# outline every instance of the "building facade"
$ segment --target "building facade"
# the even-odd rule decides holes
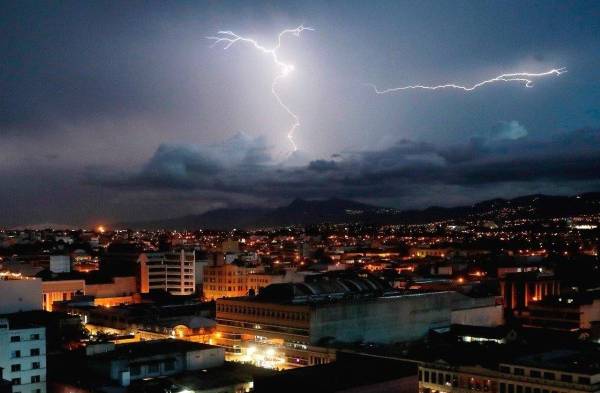
[[[511,363],[502,363],[495,367],[469,366],[461,366],[451,365],[443,361],[432,363],[424,363],[419,366],[419,393],[463,393],[471,391],[498,393],[587,393],[600,391],[600,370],[597,363],[589,363],[590,359],[586,359],[573,351],[555,351],[517,359]]]
[[[12,382],[12,389],[13,393],[46,393],[46,351],[45,328],[34,326],[21,326],[11,325],[8,318],[0,318],[0,368],[3,368],[4,378]]]
[[[145,253],[139,256],[140,280],[141,292],[146,293],[152,290],[162,290],[173,295],[192,295],[195,291],[195,257],[193,252],[187,252],[184,250],[177,251],[154,253]]]

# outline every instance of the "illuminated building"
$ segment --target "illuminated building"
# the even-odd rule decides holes
[[[211,264],[204,266],[203,283],[203,295],[205,299],[212,300],[222,298],[236,297],[245,296],[251,293],[258,294],[261,289],[275,283],[300,282],[304,280],[304,275],[296,273],[294,269],[285,269],[277,271],[266,271],[262,268],[253,266],[249,267],[217,260]]]
[[[528,326],[541,327],[551,329],[574,331],[589,331],[592,327],[592,323],[600,321],[600,291],[596,290],[580,293],[576,293],[557,295],[548,297],[538,302],[530,304],[528,310],[522,314],[522,319],[523,323]]]
[[[549,296],[552,296],[560,293],[560,282],[551,274],[540,273],[538,270],[525,272],[504,274],[500,279],[500,290],[505,309],[509,311],[520,311],[525,309]]]
[[[139,304],[116,306],[95,306],[93,297],[81,297],[70,301],[55,303],[55,310],[78,316],[88,330],[94,334],[98,332],[109,332],[116,335],[132,335],[134,340],[153,340],[171,338],[177,338],[199,342],[208,342],[215,329],[216,322],[209,318],[211,314],[210,306],[207,302],[188,305],[171,305],[167,307],[161,307],[151,304]]]
[[[421,364],[419,368],[419,393],[461,393],[472,391],[495,393],[571,393],[596,392],[600,390],[600,371],[597,351],[590,353],[564,350],[550,352],[522,357],[510,362],[491,366],[453,364],[443,361]],[[464,359],[465,363],[470,363],[468,359]]]
[[[229,358],[233,360],[250,361],[266,367],[285,368],[327,363],[335,357],[335,352],[327,347],[328,343],[376,343],[385,344],[422,339],[432,328],[448,326],[456,319],[457,323],[471,324],[484,323],[501,323],[501,306],[497,305],[494,297],[473,298],[454,292],[421,293],[404,295],[394,290],[381,281],[371,277],[359,277],[349,274],[329,274],[311,277],[304,283],[290,283],[269,285],[255,297],[225,298],[217,300],[217,333],[215,343],[226,347]]]
[[[203,284],[204,299],[212,300],[227,297],[237,297],[247,295],[246,277],[247,271],[247,267],[234,264],[223,263],[205,266],[204,265]]]
[[[193,252],[187,252],[183,250],[177,251],[154,253],[142,253],[138,259],[140,272],[140,284],[142,293],[146,293],[152,290],[162,290],[174,295],[190,295],[194,293],[195,289],[195,256]]]
[[[94,297],[94,304],[97,306],[115,306],[123,304],[139,303],[139,296],[137,296],[137,284],[136,277],[131,276],[129,277],[114,277],[106,282],[87,282],[85,288],[85,295],[92,296]]]
[[[43,309],[47,311],[52,311],[54,302],[71,300],[74,296],[85,294],[86,287],[84,279],[76,280],[45,280],[42,282],[43,304]]]
[[[4,378],[12,382],[12,393],[46,393],[46,347],[45,328],[28,324],[20,325],[11,320],[10,315],[5,315],[0,318],[0,368],[4,368]]]
[[[440,248],[418,247],[414,247],[409,249],[409,256],[412,258],[424,258],[431,257],[444,258],[448,257],[451,252],[454,250],[450,248]]]

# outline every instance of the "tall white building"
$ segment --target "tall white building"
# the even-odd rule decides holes
[[[152,290],[163,290],[174,295],[192,295],[195,291],[195,257],[193,252],[187,252],[182,250],[163,253],[145,253],[139,256],[141,293],[146,293]]]
[[[3,374],[4,379],[11,381],[13,393],[46,393],[46,347],[45,328],[34,326],[11,326],[7,318],[0,318],[0,367],[4,369]]]

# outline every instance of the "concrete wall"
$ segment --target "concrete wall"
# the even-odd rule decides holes
[[[218,367],[224,364],[225,354],[224,348],[220,347],[216,347],[212,348],[204,349],[201,350],[191,351],[186,354],[187,370],[197,370]]]
[[[29,278],[27,279],[6,280],[0,279],[0,314],[34,310],[42,310],[42,281],[38,279]]]
[[[451,311],[452,293],[446,292],[428,293],[375,299],[371,301],[361,301],[360,303],[340,302],[317,308],[311,314],[311,344],[318,344],[321,339],[330,338],[343,342],[391,343],[416,340],[425,336],[431,328],[437,328],[447,326],[451,323]]]
[[[52,307],[54,302],[58,301],[71,300],[74,294],[78,292],[85,294],[86,287],[84,280],[59,280],[55,281],[42,281],[43,302],[43,306],[46,311],[52,311]]]
[[[452,322],[453,311],[457,320],[488,326],[502,323],[501,307],[496,306],[496,297],[473,298],[454,292],[437,292],[406,295],[362,301],[354,301],[338,302],[323,306],[319,306],[312,310],[310,319],[311,331],[310,342],[317,345],[320,340],[328,338],[343,342],[389,343],[410,341],[422,338],[433,328],[449,326]]]
[[[98,284],[86,284],[86,294],[98,298],[108,298],[129,296],[137,292],[136,278],[132,276],[130,277],[114,277],[113,282]]]
[[[49,265],[51,271],[55,273],[67,273],[71,271],[71,260],[69,255],[51,255]]]
[[[504,324],[503,308],[500,304],[496,306],[491,306],[465,309],[452,311],[451,318],[452,324],[457,324],[478,326],[495,327]]]
[[[41,327],[34,328],[20,329],[0,329],[0,367],[4,369],[3,374],[4,379],[9,380],[17,378],[21,379],[21,384],[12,387],[14,392],[29,393],[39,388],[41,393],[46,393],[46,351],[45,328]],[[22,369],[18,371],[12,371],[10,367],[14,364],[19,364]],[[18,342],[11,342],[11,336],[20,336],[21,340]],[[31,376],[39,376],[40,382],[31,382]],[[20,357],[16,358],[11,357],[14,351],[20,351]],[[31,349],[35,349],[39,350],[39,355],[31,355]],[[32,368],[33,361],[39,363],[39,368]],[[38,334],[39,339],[32,339],[31,335]],[[4,320],[3,325],[6,326],[6,320]]]

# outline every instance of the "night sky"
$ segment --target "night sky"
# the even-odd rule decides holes
[[[81,225],[172,217],[221,207],[282,205],[294,198],[338,197],[400,208],[464,205],[481,199],[537,193],[566,194],[600,190],[600,2],[508,1],[338,1],[293,2],[215,1],[79,1],[51,2],[1,1],[0,10],[0,226],[17,226],[47,223]],[[296,69],[278,85],[281,98],[302,120],[294,138],[300,150],[292,154],[286,134],[292,120],[271,95],[271,82],[277,70],[271,59],[248,45],[237,44],[226,51],[205,38],[227,29],[273,47],[281,30],[302,25],[316,29],[285,38],[279,56]],[[366,84],[373,83],[382,88],[416,84],[475,83],[508,72],[539,72],[566,66],[568,73],[536,79],[532,89],[517,83],[491,84],[471,92],[413,90],[378,96]]]

